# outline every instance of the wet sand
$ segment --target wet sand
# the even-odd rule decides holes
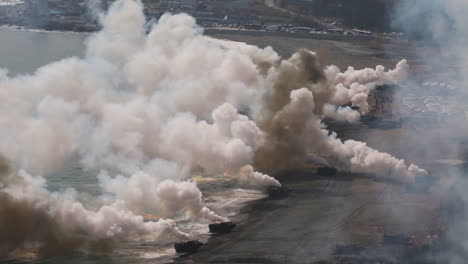
[[[437,141],[437,146],[431,146],[438,151],[429,151],[425,140],[430,140],[420,135],[427,134],[436,137],[438,128],[419,127],[403,124],[402,128],[389,130],[371,129],[364,125],[345,125],[337,123],[331,125],[332,130],[337,131],[340,138],[366,141],[370,146],[407,160],[408,164],[413,162],[431,171],[431,177],[421,184],[429,188],[413,188],[398,183],[385,181],[368,175],[352,175],[340,174],[334,177],[323,177],[316,175],[312,169],[301,168],[282,174],[278,177],[282,184],[291,190],[291,195],[285,199],[273,200],[267,198],[253,202],[245,208],[237,218],[233,219],[238,225],[232,233],[211,237],[207,244],[197,254],[181,256],[174,263],[360,263],[407,263],[408,258],[419,256],[428,236],[442,236],[444,225],[443,221],[441,189],[444,184],[440,179],[451,167],[438,164],[436,160],[458,157],[456,153],[451,153],[453,144],[459,144],[458,140],[440,136]],[[342,68],[352,64],[355,68],[370,67],[380,64],[392,68],[399,59],[408,58],[415,69],[421,66],[418,58],[414,56],[412,47],[399,43],[364,43],[285,38],[222,35],[221,38],[245,42],[261,46],[272,45],[283,57],[287,57],[297,49],[303,47],[318,51],[323,64],[335,64]],[[390,243],[384,239],[387,234],[412,238],[410,243]],[[360,248],[354,252],[336,252],[337,246],[356,246]],[[429,129],[433,129],[432,133],[427,133]]]
[[[279,178],[283,185],[291,190],[290,196],[284,199],[265,199],[253,202],[242,212],[249,216],[245,219],[240,216],[238,220],[239,225],[232,233],[211,237],[207,245],[194,255],[182,256],[174,262],[179,263],[319,263],[319,261],[330,261],[340,263],[375,263],[379,260],[384,260],[388,263],[399,263],[410,255],[418,253],[419,248],[405,243],[385,243],[384,235],[398,235],[415,238],[420,240],[431,234],[439,234],[442,227],[440,209],[441,200],[438,194],[439,183],[435,182],[427,191],[416,191],[402,184],[384,181],[369,175],[352,175],[342,174],[332,177],[317,176],[312,169],[299,169],[294,171],[283,173]],[[336,247],[352,245],[362,247],[362,251],[345,254],[336,254]],[[389,132],[381,130],[382,134]]]

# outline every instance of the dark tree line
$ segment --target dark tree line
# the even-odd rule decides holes
[[[392,27],[392,19],[391,21],[394,6],[397,1],[393,0],[313,0],[309,1],[305,0],[283,0],[281,3],[283,7],[290,9],[303,14],[308,14],[317,16],[336,17],[341,18],[347,26],[376,30],[390,30]]]
[[[377,30],[385,31],[390,29],[392,25],[391,21],[391,17],[393,6],[392,1],[378,0],[342,0],[342,6],[343,12],[341,14],[345,24],[352,27],[356,27]]]

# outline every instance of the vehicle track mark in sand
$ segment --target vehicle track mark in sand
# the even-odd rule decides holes
[[[340,228],[340,227],[348,225],[354,219],[362,212],[371,205],[377,203],[382,200],[385,195],[389,192],[393,190],[390,183],[386,183],[382,189],[379,195],[373,200],[365,203],[359,206],[348,214],[336,224],[331,227],[328,231],[328,233],[332,233]],[[303,244],[309,241],[310,237],[317,234],[319,232],[325,232],[322,230],[313,230],[315,231],[305,233],[300,237],[299,242],[291,249],[303,249]],[[325,184],[321,190],[317,195],[318,196],[322,194],[326,191],[335,188],[339,185],[333,180],[329,179]],[[287,259],[288,262],[292,256]]]

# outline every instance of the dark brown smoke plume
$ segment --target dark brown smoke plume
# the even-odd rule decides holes
[[[278,75],[272,89],[264,96],[264,110],[266,117],[263,121],[260,126],[267,135],[266,144],[261,147],[257,152],[255,158],[255,165],[262,171],[269,173],[273,173],[285,168],[296,166],[302,162],[305,155],[306,145],[305,138],[301,137],[307,129],[307,121],[313,114],[320,115],[324,104],[329,101],[332,95],[325,85],[325,74],[321,66],[315,53],[305,49],[301,49],[287,60],[281,62],[278,68]],[[294,111],[288,111],[284,108],[291,100],[290,96],[291,92],[301,88],[305,88],[314,93],[314,104],[304,109],[297,109]]]

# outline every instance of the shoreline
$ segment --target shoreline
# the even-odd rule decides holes
[[[228,35],[251,36],[260,36],[279,37],[300,38],[322,40],[349,41],[367,41],[378,38],[374,36],[356,35],[321,34],[317,33],[286,32],[282,31],[253,30],[245,30],[221,28],[203,28],[203,34],[211,36],[212,35]],[[22,31],[45,32],[77,33],[93,34],[100,31],[98,30],[62,30],[39,28],[35,28],[21,25],[9,24],[1,24],[0,29],[8,29]]]
[[[57,30],[49,30],[37,28],[29,28],[24,26],[14,25],[0,25],[0,30],[7,30],[19,32],[37,32],[42,33],[40,32],[49,33],[57,33],[76,34],[82,34],[91,35],[95,33],[96,32],[77,31]]]

